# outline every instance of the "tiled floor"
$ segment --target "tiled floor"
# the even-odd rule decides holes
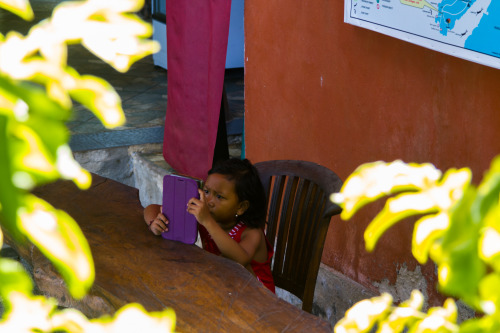
[[[80,45],[69,46],[69,65],[73,67],[81,74],[91,74],[104,78],[113,86],[120,96],[127,121],[124,126],[110,130],[105,128],[92,113],[79,105],[75,106],[72,120],[68,124],[72,137],[70,143],[74,151],[97,149],[151,143],[160,143],[163,138],[163,125],[167,102],[167,75],[168,71],[153,64],[152,56],[147,57],[134,64],[128,72],[124,74],[118,72],[94,56]],[[244,90],[243,69],[227,69],[225,79],[225,86],[227,93],[230,111],[228,118],[228,132],[231,151],[231,155],[240,148],[241,142],[242,121],[244,110]],[[33,23],[25,21],[1,9],[0,14],[0,32],[5,33],[10,30],[16,30],[25,35]],[[61,1],[55,0],[36,0],[31,2],[35,15],[35,22],[49,16],[53,8]]]

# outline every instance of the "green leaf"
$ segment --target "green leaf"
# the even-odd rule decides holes
[[[18,292],[12,292],[9,297],[9,301],[11,305],[9,309],[5,314],[4,320],[0,324],[0,332],[51,332],[50,314],[53,313],[57,306],[55,299],[47,299],[42,296],[34,296],[30,294],[25,294]]]
[[[340,194],[336,193],[331,196],[332,201],[342,206],[343,210],[340,217],[345,220],[349,219],[361,208],[367,204],[376,200],[384,196],[403,191],[416,191],[420,189],[428,187],[438,181],[441,176],[441,172],[430,164],[416,164],[412,163],[406,164],[399,160],[391,163],[379,162],[368,163],[360,166],[351,174],[345,182],[341,190]]]
[[[481,234],[479,242],[479,252],[481,259],[485,261],[489,265],[494,268],[498,272],[500,272],[500,202],[497,206],[489,210],[488,214],[484,218],[484,226],[481,230]]]
[[[481,310],[485,313],[491,315],[495,314],[498,317],[500,314],[500,274],[496,273],[491,273],[484,277],[481,281],[479,286],[480,302]]]
[[[70,116],[71,110],[50,99],[42,88],[31,84],[13,81],[5,77],[0,76],[0,92],[4,98],[4,105],[13,109],[3,111],[10,116],[11,121],[7,133],[6,142],[10,143],[9,151],[14,152],[8,159],[12,164],[15,185],[21,189],[26,190],[31,189],[34,185],[46,183],[57,179],[61,176],[65,179],[71,179],[81,188],[87,188],[90,184],[90,175],[77,164],[68,150],[69,132],[65,125]]]
[[[92,257],[89,246],[83,234],[75,221],[65,212],[54,208],[47,202],[31,195],[26,197],[25,208],[21,210],[19,224],[21,229],[46,257],[50,259],[64,278],[68,285],[68,289],[75,298],[82,298],[93,283],[95,275]]]
[[[378,322],[385,319],[390,312],[392,305],[392,296],[384,292],[381,296],[361,301],[357,303],[346,312],[345,317],[340,320],[336,325],[334,329],[334,333],[361,332],[370,332],[371,328]]]
[[[428,311],[428,315],[422,320],[413,325],[409,331],[409,333],[447,333],[458,332],[458,326],[456,325],[457,313],[457,309],[455,303],[452,299],[447,299],[445,302],[444,307],[436,307],[432,308]]]
[[[88,50],[120,72],[126,72],[135,61],[147,55],[157,52],[160,47],[158,43],[149,39],[152,34],[152,27],[130,12],[136,12],[140,1],[109,1],[105,4],[98,1],[88,1],[86,2],[68,2],[58,5],[54,11],[51,23],[54,27],[64,27],[61,38],[70,41],[80,41]]]
[[[500,156],[497,156],[492,162],[490,168],[485,175],[481,183],[478,188],[478,197],[472,208],[472,215],[475,222],[478,223],[485,217],[489,210],[496,206],[498,206],[500,194]]]
[[[379,325],[380,327],[379,332],[402,332],[405,327],[410,327],[419,320],[423,319],[426,316],[420,311],[423,305],[423,295],[417,290],[413,290],[410,299],[402,303],[399,307],[395,308],[387,318],[387,319],[381,321]]]
[[[11,158],[8,145],[7,124],[9,118],[5,115],[0,113],[0,185],[0,224],[9,231],[14,238],[18,240],[21,240],[21,235],[16,227],[17,212],[20,202],[19,192],[14,185],[12,179],[12,169],[10,164]]]
[[[424,217],[418,220],[414,229],[412,243],[412,252],[415,258],[422,264],[426,263],[430,251],[443,236],[450,226],[449,215],[445,213],[440,213],[438,214]]]
[[[407,217],[415,215],[446,212],[462,197],[463,190],[470,184],[471,174],[469,169],[462,169],[458,170],[450,169],[444,176],[442,180],[434,182],[421,182],[420,185],[414,184],[419,190],[418,192],[403,193],[387,201],[383,209],[369,225],[364,234],[367,250],[372,251],[381,235],[396,223]],[[413,170],[419,170],[416,166]],[[421,249],[424,254],[425,250]],[[388,180],[389,184],[392,181]]]
[[[25,190],[31,190],[35,185],[58,179],[59,175],[55,166],[55,158],[46,148],[40,138],[34,130],[24,124],[18,123],[12,123],[9,128],[11,151],[16,153],[11,156],[14,172],[14,176],[25,175],[26,178],[14,178],[16,187]]]
[[[31,294],[33,290],[33,284],[30,277],[24,269],[22,265],[17,261],[9,259],[0,258],[0,295],[4,301],[8,311],[10,306],[9,297],[10,293],[14,291],[21,292],[25,294]]]
[[[364,233],[364,237],[367,251],[372,251],[379,239],[391,226],[407,217],[419,214],[437,212],[437,210],[428,196],[424,193],[411,193],[409,194],[403,194],[388,200],[382,210],[369,225]],[[411,207],[414,203],[416,207],[418,202],[420,207],[412,208]]]
[[[63,107],[58,103],[48,97],[45,91],[39,86],[31,83],[15,81],[3,76],[0,76],[0,86],[2,95],[6,94],[17,103],[20,99],[27,107],[23,112],[16,112],[16,116],[19,121],[24,121],[28,120],[27,116],[34,115],[52,120],[63,122],[68,120],[71,113],[71,109]]]
[[[6,135],[6,142],[10,144],[9,151],[11,152],[9,158],[12,164],[12,172],[16,178],[14,180],[16,186],[22,189],[29,189],[38,183],[42,183],[57,179],[58,173],[54,167],[56,146],[68,141],[69,135],[63,122],[69,115],[69,111],[62,108],[56,103],[47,98],[43,90],[31,84],[15,82],[5,77],[0,76],[0,93],[11,102],[12,108],[8,114],[11,116]]]
[[[82,43],[88,50],[120,72],[126,72],[134,62],[146,56],[159,51],[159,44],[154,41],[139,37],[150,37],[152,34],[152,27],[144,22],[136,16],[128,14],[114,15],[110,14],[105,17],[99,16],[99,19],[103,19],[107,21],[94,20],[92,16],[85,22],[86,28],[86,32],[82,39]],[[116,27],[121,26],[120,32]]]
[[[479,257],[478,251],[480,226],[473,222],[470,213],[470,208],[476,196],[476,192],[473,187],[469,187],[462,198],[453,208],[450,213],[450,226],[443,238],[438,249],[431,251],[431,258],[438,264],[438,277],[440,290],[446,294],[458,297],[473,307],[477,308],[478,283],[484,275],[486,268],[484,263]]]
[[[34,14],[32,9],[28,0],[3,0],[1,1],[0,2],[0,7],[5,9],[11,12],[28,21],[33,19],[34,18]]]
[[[459,333],[496,333],[500,332],[500,322],[497,318],[490,316],[485,316],[479,319],[476,318],[468,320],[461,324],[459,331]]]
[[[92,320],[94,327],[98,325],[111,332],[124,332],[128,331],[137,332],[142,331],[155,333],[174,332],[176,319],[175,312],[171,309],[166,309],[160,312],[152,312],[148,314],[144,309],[142,305],[136,303],[132,303],[123,307],[117,312],[113,318],[104,318]]]
[[[444,249],[445,255],[442,261],[438,266],[439,290],[445,294],[461,298],[463,301],[476,308],[478,307],[478,303],[477,291],[478,285],[485,272],[485,264],[477,257],[477,243],[472,241],[470,242],[465,241],[461,243],[457,242],[451,247]]]
[[[73,74],[77,82],[75,87],[69,91],[72,98],[86,107],[95,114],[105,127],[112,128],[124,124],[125,120],[120,97],[109,83],[102,79],[91,75],[78,76],[78,75],[75,71]]]

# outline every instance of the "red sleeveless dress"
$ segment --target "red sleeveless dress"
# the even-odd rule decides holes
[[[271,270],[271,263],[274,251],[266,237],[265,237],[267,248],[267,260],[264,262],[258,262],[254,260],[251,261],[251,266],[258,280],[265,286],[275,294],[275,287]],[[200,236],[205,250],[216,255],[221,255],[220,251],[208,232],[202,225],[198,224]],[[244,222],[240,222],[229,232],[229,236],[240,244],[242,232],[248,227]]]

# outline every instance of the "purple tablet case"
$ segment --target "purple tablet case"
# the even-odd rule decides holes
[[[162,233],[162,237],[166,239],[178,241],[188,244],[195,244],[198,235],[197,224],[195,217],[187,212],[187,203],[191,198],[195,197],[199,198],[198,187],[198,183],[196,179],[178,175],[169,174],[164,176],[163,185],[163,194],[162,211],[169,221],[168,227],[168,231]]]

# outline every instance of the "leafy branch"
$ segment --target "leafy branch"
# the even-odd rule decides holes
[[[52,16],[33,26],[25,37],[14,30],[0,37],[0,185],[0,245],[3,244],[3,232],[7,232],[21,243],[26,238],[38,247],[55,265],[65,280],[72,297],[82,298],[93,283],[95,274],[89,246],[77,224],[70,216],[30,193],[34,187],[62,178],[71,180],[82,189],[89,188],[91,180],[90,174],[74,160],[68,144],[70,135],[65,123],[71,118],[73,101],[82,104],[97,116],[105,126],[111,128],[122,125],[125,121],[120,98],[111,85],[99,77],[80,74],[67,63],[68,45],[79,43],[121,73],[127,71],[134,62],[158,50],[160,45],[150,39],[152,27],[133,14],[144,6],[144,0],[90,0],[63,2],[54,9]],[[18,262],[0,257],[0,295],[7,310],[0,324],[0,330],[26,331],[119,332],[136,324],[148,331],[172,331],[175,325],[175,314],[170,310],[148,314],[140,305],[131,304],[118,311],[114,317],[89,320],[75,309],[57,310],[55,300],[32,295],[33,286],[30,278]],[[33,11],[28,0],[1,0],[0,6],[27,20],[33,19]]]
[[[360,166],[349,176],[340,192],[332,195],[331,200],[343,207],[341,218],[348,220],[362,207],[383,197],[390,196],[383,208],[368,226],[364,235],[367,250],[372,251],[385,231],[398,222],[410,216],[420,216],[414,227],[412,242],[412,254],[423,265],[429,258],[436,263],[438,270],[438,286],[441,292],[460,299],[477,311],[485,314],[480,318],[467,321],[459,326],[450,324],[456,322],[456,314],[448,316],[431,331],[456,332],[497,332],[500,328],[500,156],[493,160],[491,167],[478,187],[471,184],[471,173],[469,169],[450,169],[444,175],[431,164],[408,164],[398,161],[390,163],[376,162]],[[367,319],[357,320],[354,315],[346,316],[336,327],[336,332],[366,332],[359,323],[369,321],[368,330],[378,323],[378,332],[387,332],[382,327],[388,327],[385,323],[399,308],[392,308],[386,295],[363,304],[371,309],[384,300],[386,305],[383,311]],[[417,316],[422,321],[434,315],[435,311],[450,313],[456,311],[453,299],[447,299],[444,308],[433,308],[425,315],[421,313]],[[410,328],[409,332],[425,332],[418,327],[420,321],[407,320],[404,325],[391,328],[388,332],[401,332],[404,327]]]

